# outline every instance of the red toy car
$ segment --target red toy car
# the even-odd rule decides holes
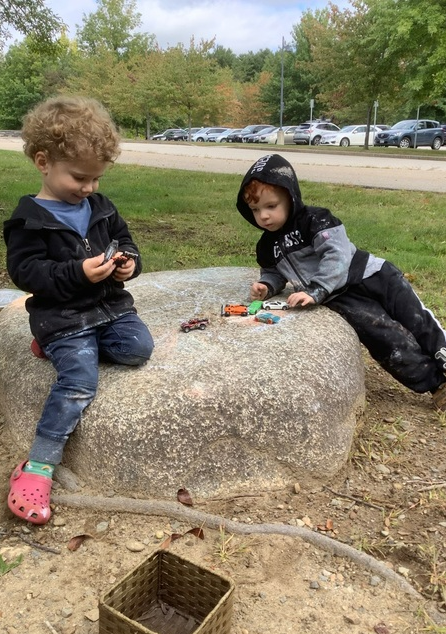
[[[187,333],[191,330],[196,329],[204,330],[209,324],[209,318],[192,318],[187,321],[183,322],[180,327],[183,332]]]

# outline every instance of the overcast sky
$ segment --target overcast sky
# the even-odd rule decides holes
[[[192,35],[197,45],[201,39],[209,40],[215,37],[217,44],[230,49],[237,54],[268,48],[274,52],[281,47],[282,37],[287,41],[291,41],[292,26],[299,22],[302,12],[308,9],[314,10],[326,6],[329,0],[136,0],[137,10],[142,16],[142,24],[141,31],[155,35],[159,45],[163,48],[176,45],[180,42],[188,47]],[[93,0],[80,0],[74,1],[46,0],[46,4],[69,25],[69,38],[74,38],[76,31],[76,25],[81,25],[83,16],[97,11],[97,2]],[[336,4],[343,9],[350,5],[348,0],[339,0]]]

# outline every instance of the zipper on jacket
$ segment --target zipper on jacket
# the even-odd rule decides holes
[[[91,251],[91,247],[87,238],[84,238],[83,240],[85,247],[86,251],[89,252]]]

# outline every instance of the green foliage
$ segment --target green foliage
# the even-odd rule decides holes
[[[141,14],[136,11],[136,0],[97,0],[98,8],[96,12],[83,16],[83,25],[77,29],[77,39],[80,50],[90,58],[104,50],[111,51],[118,57],[128,57],[132,54],[138,54],[143,53],[154,47],[154,36],[143,33],[139,33],[135,30],[141,26]]]
[[[2,49],[5,42],[10,36],[8,27],[12,27],[22,34],[32,36],[35,42],[35,50],[41,50],[45,49],[49,54],[53,49],[53,41],[57,34],[61,32],[65,26],[59,17],[46,7],[43,0],[3,0],[0,4],[0,50]]]
[[[9,563],[6,562],[2,556],[1,554],[0,557],[0,577],[4,575],[12,569],[20,565],[23,560],[23,555],[19,555],[16,559]]]

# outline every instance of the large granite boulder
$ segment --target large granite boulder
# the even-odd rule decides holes
[[[347,459],[358,417],[362,414],[365,398],[363,361],[357,336],[341,317],[324,307],[278,311],[281,320],[273,325],[258,323],[251,317],[221,316],[221,304],[247,302],[250,284],[257,276],[257,268],[212,268],[208,269],[147,273],[127,285],[134,295],[139,314],[151,329],[156,345],[152,358],[142,369],[102,364],[98,393],[66,446],[63,463],[100,492],[110,489],[122,494],[135,493],[158,497],[172,497],[181,486],[202,497],[254,488],[266,490],[302,479],[324,481],[338,471]],[[0,397],[7,430],[26,456],[48,391],[56,375],[50,363],[32,356],[30,349],[31,336],[23,297],[8,304],[0,313]],[[181,322],[195,316],[207,316],[211,322],[205,330],[180,331]]]

